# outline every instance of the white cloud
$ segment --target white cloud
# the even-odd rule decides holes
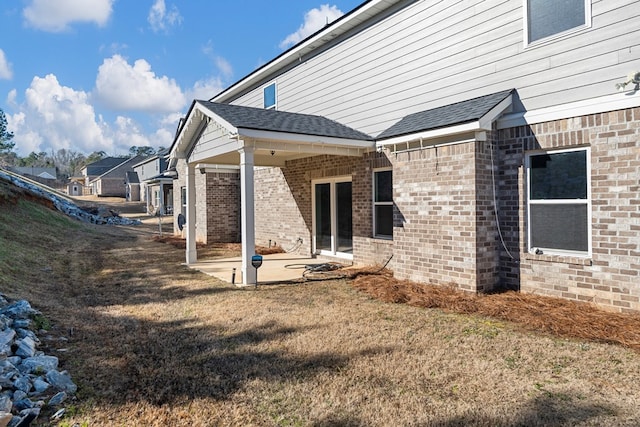
[[[23,11],[23,15],[28,25],[44,31],[57,32],[65,31],[69,29],[69,24],[76,22],[85,22],[94,23],[100,26],[104,26],[108,20],[112,12],[112,7],[114,0],[30,0],[29,4]]]
[[[172,27],[181,24],[183,18],[180,14],[176,6],[173,4],[168,12],[164,0],[156,0],[149,11],[148,17],[148,21],[151,27],[154,32],[167,31],[169,27]]]
[[[156,123],[157,129],[148,135],[134,119],[120,115],[111,123],[105,121],[101,115],[97,115],[90,101],[90,95],[83,91],[78,91],[61,85],[52,73],[43,78],[35,76],[25,94],[25,101],[21,104],[16,103],[16,93],[12,91],[9,97],[12,109],[18,111],[13,114],[7,114],[8,127],[14,134],[15,149],[19,156],[25,156],[32,152],[51,152],[64,148],[87,154],[96,151],[104,151],[109,154],[127,154],[130,146],[168,146],[172,142],[174,130],[177,125],[177,118],[173,124],[164,117]]]
[[[230,79],[233,75],[233,69],[230,63],[224,58],[215,54],[212,40],[208,40],[208,42],[202,47],[202,51],[213,63],[219,73],[226,79]]]
[[[225,87],[225,86],[221,78],[217,77],[211,77],[211,78],[200,80],[195,83],[192,89],[187,92],[187,98],[191,100],[196,99],[204,100],[208,100],[222,91]]]
[[[222,57],[217,56],[215,59],[215,63],[217,67],[217,68],[220,72],[225,78],[229,78],[233,76],[233,70],[231,65],[227,60]]]
[[[312,9],[307,12],[304,17],[304,22],[297,31],[287,36],[279,45],[281,49],[285,49],[299,42],[314,33],[343,15],[345,14],[335,6],[329,6],[327,3],[317,8]]]
[[[15,134],[16,151],[24,156],[33,151],[39,152],[44,151],[57,150],[62,148],[71,149],[82,152],[100,150],[111,152],[113,147],[112,140],[104,135],[101,123],[97,122],[93,107],[88,102],[88,97],[85,92],[79,91],[60,85],[55,75],[50,74],[43,78],[35,76],[29,88],[25,92],[25,103],[19,106],[20,111],[12,115],[7,115],[8,125]]]
[[[1,48],[0,51],[0,79],[4,79],[9,80],[13,77],[13,74],[11,69],[11,65],[7,60],[4,52]]]
[[[165,76],[159,77],[152,71],[149,63],[142,59],[135,61],[132,67],[121,55],[115,55],[110,58],[105,59],[99,68],[96,80],[96,96],[109,107],[115,110],[134,110],[152,112],[171,112],[182,109],[186,104],[186,99],[177,83]]]

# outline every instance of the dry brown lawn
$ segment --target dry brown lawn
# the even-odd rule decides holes
[[[121,426],[413,426],[636,426],[640,424],[640,353],[632,347],[589,339],[568,338],[536,325],[529,328],[472,308],[472,315],[422,307],[415,302],[420,291],[402,291],[387,302],[380,299],[385,280],[344,279],[240,289],[182,266],[185,251],[152,238],[159,233],[156,222],[137,227],[73,227],[46,238],[46,250],[33,245],[29,273],[0,283],[5,294],[29,299],[54,325],[51,335],[68,339],[48,341],[47,351],[57,355],[80,387],[76,400],[67,402],[67,416],[56,425]],[[19,236],[19,226],[29,220],[29,233],[40,237],[48,233],[45,226],[34,225],[42,214],[22,214],[2,232]],[[14,206],[0,205],[0,211],[17,212]],[[396,290],[406,286],[387,281]],[[217,248],[219,257],[229,253]],[[44,414],[38,422],[47,426]]]

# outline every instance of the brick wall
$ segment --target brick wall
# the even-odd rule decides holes
[[[640,311],[640,108],[631,109],[537,124],[530,127],[521,127],[501,130],[500,189],[500,203],[501,223],[507,246],[521,262],[511,261],[504,250],[501,254],[502,266],[500,273],[503,282],[513,288],[576,300],[594,302],[613,311]],[[525,200],[525,172],[522,165],[526,150],[566,148],[576,146],[591,146],[592,254],[591,258],[529,254],[526,247]]]
[[[99,196],[110,197],[125,197],[125,187],[124,178],[120,177],[115,178],[101,178],[98,182],[99,186],[98,193]]]
[[[462,289],[472,291],[489,288],[493,283],[478,283],[478,280],[486,280],[489,270],[498,266],[489,266],[490,255],[478,261],[476,252],[478,241],[484,239],[489,232],[490,219],[485,214],[487,207],[486,195],[487,175],[487,155],[484,144],[479,144],[481,151],[476,153],[476,143],[471,142],[407,152],[392,155],[394,188],[394,201],[397,207],[398,224],[394,229],[394,257],[390,265],[397,278],[437,284],[453,284]],[[476,173],[481,177],[481,202],[477,203]],[[476,172],[476,155],[482,170]],[[478,223],[483,229],[478,233]]]
[[[273,168],[257,168],[254,173],[255,185],[255,228],[257,245],[267,246],[270,240],[272,245],[278,245],[287,250],[298,248],[301,254],[310,254],[311,248],[311,222],[308,225],[301,209],[311,208],[308,202],[310,195],[310,189],[305,188],[304,169],[296,168],[287,168],[286,173],[282,168]],[[298,237],[303,240],[302,245],[296,245]]]
[[[206,187],[206,192],[197,191],[199,199],[205,199],[206,207],[203,211],[206,212],[206,243],[221,242],[240,242],[241,237],[240,216],[240,176],[239,172],[228,173],[213,172],[206,172],[202,185]]]

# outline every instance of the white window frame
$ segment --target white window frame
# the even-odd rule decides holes
[[[574,147],[576,148],[552,150],[538,150],[529,152],[525,154],[526,179],[526,187],[525,191],[527,204],[526,209],[527,225],[526,223],[527,246],[528,253],[535,254],[541,250],[542,254],[572,256],[588,258],[592,256],[592,208],[591,185],[591,158],[590,147]],[[553,154],[557,154],[567,152],[576,152],[579,151],[586,151],[586,163],[587,199],[562,199],[540,200],[531,200],[530,189],[531,191],[531,175],[530,171],[531,163],[531,158],[538,155]],[[588,249],[586,252],[580,251],[564,250],[555,248],[537,248],[532,246],[532,240],[531,219],[530,215],[531,211],[530,205],[541,205],[564,204],[584,204],[587,208],[587,241]]]
[[[385,168],[377,168],[373,170],[372,179],[372,234],[374,238],[379,239],[389,240],[393,240],[393,230],[391,235],[378,235],[376,232],[377,217],[376,216],[376,206],[392,206],[393,210],[393,177],[392,180],[392,200],[388,202],[376,202],[376,173],[389,171],[392,172],[392,178],[393,176],[393,170],[390,166]],[[393,229],[393,222],[392,224],[392,231]]]
[[[277,111],[278,97],[278,86],[276,81],[274,81],[262,87],[263,101],[263,105],[264,109],[276,109]],[[266,103],[265,94],[265,90],[271,86],[275,87],[274,88],[274,103],[271,105],[267,106]]]
[[[338,225],[335,207],[337,202],[336,191],[336,184],[341,183],[348,182],[352,183],[352,175],[344,176],[322,179],[312,180],[312,225],[313,253],[321,255],[330,256],[352,260],[353,258],[353,253],[341,252],[337,251],[337,243],[336,238]],[[316,198],[315,185],[319,184],[330,184],[331,189],[330,194],[331,229],[331,249],[329,250],[318,249],[316,239]],[[352,227],[353,225],[353,217],[352,219]]]
[[[591,4],[592,0],[584,0],[585,6],[585,17],[584,24],[540,39],[533,41],[529,41],[529,24],[528,5],[530,0],[523,0],[523,13],[524,19],[523,38],[525,47],[541,44],[558,39],[573,33],[578,32],[591,27],[592,25],[592,6]]]

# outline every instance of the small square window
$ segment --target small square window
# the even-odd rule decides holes
[[[526,36],[528,44],[574,29],[590,26],[590,0],[525,0],[526,26]]]
[[[276,109],[276,84],[272,83],[263,89],[263,101],[265,109]]]

